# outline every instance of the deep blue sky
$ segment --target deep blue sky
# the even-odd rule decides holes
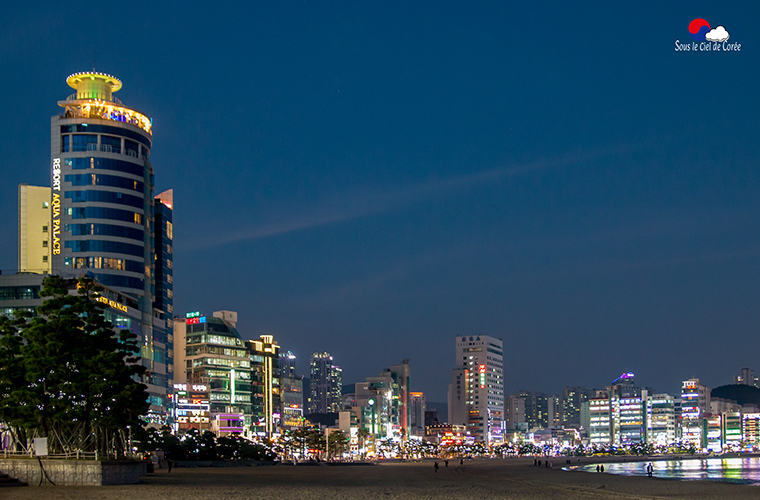
[[[18,183],[49,185],[50,116],[59,112],[56,102],[70,93],[65,76],[94,67],[122,79],[121,100],[153,117],[156,190],[175,188],[175,311],[238,310],[240,331],[250,338],[268,332],[299,357],[299,371],[305,374],[310,352],[328,350],[344,370],[344,383],[354,382],[410,357],[414,386],[434,401],[445,401],[457,334],[487,334],[504,339],[506,393],[522,389],[556,392],[566,385],[604,386],[623,371],[635,371],[639,383],[674,393],[683,379],[698,375],[709,386],[725,385],[743,365],[760,370],[760,196],[758,3],[688,2],[648,8],[620,2],[576,3],[319,2],[220,3],[197,9],[187,2],[15,3],[5,8],[0,23],[2,189],[0,193],[0,270],[16,268],[16,191]],[[696,17],[725,27],[741,52],[675,52],[675,40],[690,41],[687,25]]]

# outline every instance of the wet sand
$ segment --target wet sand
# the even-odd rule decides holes
[[[515,499],[695,499],[760,499],[760,487],[704,481],[683,481],[560,470],[566,465],[564,459],[555,460],[553,469],[534,467],[532,459],[471,460],[460,466],[458,461],[450,460],[448,468],[439,460],[440,470],[435,473],[432,461],[412,462],[389,462],[374,466],[291,466],[285,465],[250,467],[210,468],[174,468],[170,474],[163,469],[147,476],[138,485],[93,487],[54,487],[0,488],[0,498],[39,500],[50,498],[78,500],[99,499],[264,499],[403,499],[414,498],[444,500],[451,499],[457,500],[492,498]],[[580,464],[597,463],[591,459],[583,459]]]

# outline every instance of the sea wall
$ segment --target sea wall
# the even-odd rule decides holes
[[[140,477],[147,473],[147,462],[127,461],[66,460],[6,459],[0,458],[0,472],[25,482],[31,486],[62,486],[85,485],[94,486],[107,485],[134,484],[139,482]]]

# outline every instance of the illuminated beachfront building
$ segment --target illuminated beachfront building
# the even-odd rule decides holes
[[[596,393],[590,395],[588,401],[582,404],[588,407],[588,438],[590,444],[602,444],[606,445],[611,444],[612,440],[611,423],[612,412],[609,394],[604,391],[596,391]]]
[[[154,172],[149,160],[152,143],[152,121],[144,114],[123,104],[113,94],[122,87],[122,82],[112,76],[94,71],[69,75],[67,82],[76,92],[58,103],[64,112],[51,118],[51,184],[49,240],[51,272],[64,277],[76,277],[89,272],[102,285],[135,299],[140,316],[139,340],[143,365],[148,369],[143,381],[148,387],[151,410],[149,420],[158,424],[166,423],[168,392],[173,383],[171,330],[172,326],[172,205],[170,192],[154,198]]]
[[[455,367],[452,373],[452,383],[449,387],[449,424],[465,425],[470,436],[477,441],[481,441],[488,445],[502,443],[505,425],[504,410],[503,341],[483,334],[479,336],[464,336],[456,338]]]
[[[250,357],[251,379],[252,431],[260,436],[271,437],[274,432],[279,432],[281,424],[281,391],[279,371],[279,344],[273,340],[272,335],[261,335],[259,339],[246,341]]]
[[[742,414],[742,434],[743,440],[746,446],[751,449],[756,450],[760,447],[760,412],[746,412]]]
[[[204,385],[208,387],[212,428],[219,434],[236,432],[243,433],[250,429],[252,421],[252,386],[251,361],[248,347],[236,328],[237,313],[230,311],[216,311],[213,317],[202,315],[198,312],[187,313],[186,318],[175,318],[175,337],[178,383]]]
[[[674,397],[667,394],[656,394],[647,398],[647,417],[646,440],[647,444],[662,446],[666,446],[675,442],[676,438],[676,425],[675,402]]]
[[[703,427],[703,417],[705,413],[709,412],[710,406],[710,390],[700,382],[698,378],[696,379],[690,379],[682,382],[681,407],[681,440],[700,449],[706,446],[706,437]]]

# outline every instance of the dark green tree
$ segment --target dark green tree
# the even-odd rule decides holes
[[[0,358],[8,362],[0,372],[0,392],[13,380],[22,380],[8,398],[0,397],[0,417],[7,426],[15,428],[20,444],[35,436],[47,436],[49,452],[98,451],[104,456],[124,454],[128,446],[128,429],[141,426],[140,416],[146,414],[148,409],[146,386],[137,382],[145,369],[139,363],[138,348],[135,335],[125,329],[117,333],[104,316],[105,305],[97,300],[103,290],[90,279],[66,280],[55,276],[44,279],[40,295],[44,300],[35,317],[25,312],[0,323]],[[14,411],[12,404],[21,408]]]

